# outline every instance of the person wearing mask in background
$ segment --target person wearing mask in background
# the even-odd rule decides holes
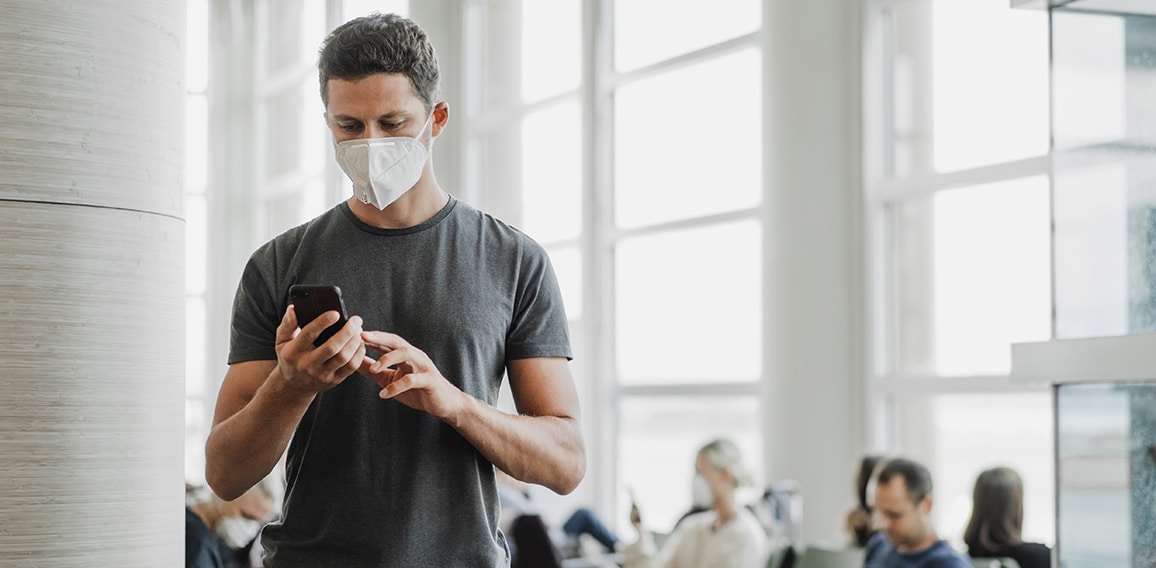
[[[585,456],[577,393],[568,365],[571,355],[567,318],[558,283],[545,250],[525,234],[451,196],[437,181],[429,153],[451,117],[447,103],[438,99],[439,64],[426,32],[411,20],[396,15],[373,13],[339,25],[323,42],[318,63],[320,93],[336,161],[353,182],[353,195],[313,220],[286,231],[255,251],[244,268],[234,301],[228,369],[223,380],[206,449],[206,480],[219,496],[233,500],[268,473],[285,456],[287,486],[282,518],[263,529],[264,567],[349,568],[391,566],[507,566],[511,560],[500,527],[495,468],[559,493],[571,493],[585,475]],[[288,297],[293,284],[337,285],[351,314],[337,332],[316,346],[314,341],[341,317],[336,311],[327,311],[311,322],[299,322]],[[503,380],[508,380],[517,414],[495,408]]]
[[[737,445],[726,439],[716,439],[703,446],[696,454],[695,464],[697,483],[709,488],[711,496],[711,509],[686,517],[671,534],[660,550],[656,551],[651,536],[642,528],[637,511],[632,511],[632,522],[639,533],[639,538],[623,550],[625,568],[763,568],[767,561],[769,544],[765,529],[751,511],[736,502],[736,490],[751,483],[750,478]]]
[[[550,549],[559,560],[580,557],[586,554],[581,539],[582,535],[588,535],[601,546],[606,553],[615,553],[619,547],[620,540],[614,532],[606,527],[594,511],[586,507],[577,507],[560,527],[547,525],[541,517],[537,505],[532,501],[529,485],[519,481],[498,470],[497,474],[501,513],[501,527],[509,542],[513,558],[513,567],[541,565],[546,563],[541,561],[529,565],[517,556],[520,549],[526,548],[524,540],[528,537],[538,541],[530,545],[538,550]],[[533,523],[533,528],[514,531],[517,523]],[[515,536],[516,531],[524,535],[521,541]]]
[[[893,459],[882,465],[877,474],[874,491],[868,491],[870,504],[873,509],[877,527],[881,529],[869,539],[866,547],[865,568],[973,568],[970,560],[952,549],[948,543],[937,536],[931,524],[932,492],[932,480],[930,472],[922,464],[906,459]]]
[[[868,502],[868,486],[872,479],[878,465],[883,461],[882,457],[873,455],[866,455],[861,458],[855,476],[855,487],[857,499],[857,506],[848,513],[845,519],[845,529],[851,537],[851,545],[860,548],[865,547],[869,539],[876,531],[872,517],[872,510]]]
[[[186,531],[185,536],[186,568],[247,568],[251,565],[245,553],[257,536],[262,526],[275,516],[275,494],[268,481],[263,481],[235,500],[226,502],[204,488],[186,488]]]
[[[976,479],[973,494],[972,513],[964,533],[964,541],[968,547],[968,554],[973,558],[1009,557],[1017,561],[1021,568],[1051,568],[1051,551],[1047,546],[1039,543],[1023,542],[1021,537],[1023,518],[1023,487],[1021,477],[1013,470],[1004,466],[983,471]]]

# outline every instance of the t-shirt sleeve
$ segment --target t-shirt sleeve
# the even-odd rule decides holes
[[[277,358],[275,349],[276,331],[287,305],[287,299],[280,298],[271,276],[272,272],[271,246],[267,245],[255,252],[246,265],[236,292],[233,305],[228,364],[259,360],[273,360]]]
[[[523,237],[514,312],[507,336],[506,351],[508,360],[545,357],[565,357],[572,360],[567,318],[561,292],[553,268],[545,251],[535,242],[527,237]]]

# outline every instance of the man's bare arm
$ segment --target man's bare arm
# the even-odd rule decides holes
[[[578,399],[567,361],[562,358],[537,358],[511,361],[508,366],[508,376],[518,415],[510,415],[470,396],[462,412],[446,420],[456,429],[499,469],[524,482],[542,485],[560,494],[567,494],[575,489],[584,476],[586,465],[585,447],[580,421]]]
[[[439,418],[457,430],[489,460],[505,472],[522,481],[539,484],[563,494],[573,491],[585,474],[585,448],[580,424],[578,397],[565,358],[539,358],[510,361],[507,370],[518,414],[513,415],[492,407],[459,389],[444,377],[425,353],[395,334],[383,332],[364,332],[365,344],[384,352],[380,359],[362,366],[360,373],[375,380],[382,388],[381,397],[394,399]]]
[[[365,358],[365,348],[360,338],[361,319],[353,316],[341,330],[320,347],[313,347],[313,340],[329,325],[338,320],[336,312],[327,312],[299,331],[294,312],[290,306],[277,330],[276,344],[277,360],[244,362],[230,365],[217,398],[212,429],[206,443],[206,480],[217,495],[226,500],[236,499],[269,473],[286,449],[294,431],[316,394],[337,385],[354,372]]]

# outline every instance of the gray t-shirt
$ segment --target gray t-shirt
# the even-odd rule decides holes
[[[229,363],[275,359],[274,334],[288,304],[288,290],[292,284],[331,284],[340,286],[348,313],[363,317],[365,329],[396,333],[427,354],[447,380],[478,399],[495,405],[507,360],[571,356],[566,317],[558,285],[544,250],[521,232],[451,197],[440,213],[416,227],[383,230],[364,224],[342,203],[312,221],[284,233],[255,251],[246,267],[235,299]],[[296,429],[287,455],[287,487],[282,521],[265,528],[262,538],[267,567],[505,566],[510,561],[498,523],[500,511],[492,464],[455,430],[430,415],[378,397],[379,385],[356,373],[338,386],[317,395]]]

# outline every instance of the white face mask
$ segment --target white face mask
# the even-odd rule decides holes
[[[239,549],[245,546],[256,537],[261,528],[261,523],[241,516],[226,516],[219,520],[215,528],[215,534],[223,540],[230,548]]]
[[[336,161],[353,183],[354,195],[363,202],[383,210],[417,184],[428,157],[427,150],[419,139],[432,122],[433,112],[415,137],[396,137],[349,140],[335,144]]]
[[[701,474],[695,474],[692,480],[692,485],[691,489],[692,497],[692,506],[701,508],[708,508],[712,507],[714,500],[713,492],[709,483]]]

